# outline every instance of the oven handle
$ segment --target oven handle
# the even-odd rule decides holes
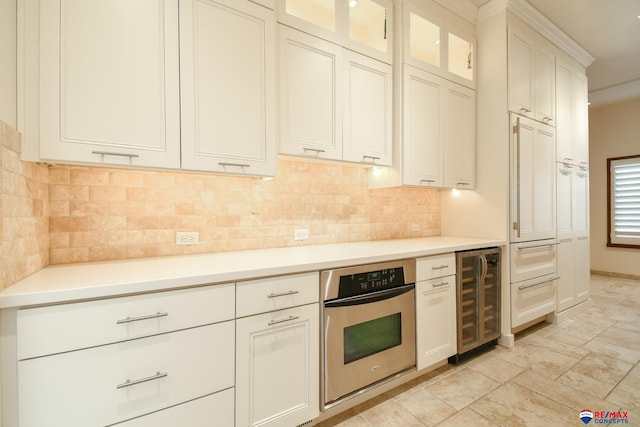
[[[326,301],[324,304],[325,308],[351,306],[372,303],[393,298],[414,290],[416,285],[411,284],[400,287],[368,294],[355,296],[342,299],[338,299],[330,301]]]

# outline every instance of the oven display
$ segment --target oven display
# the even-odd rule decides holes
[[[402,286],[405,286],[404,277],[404,270],[401,266],[396,268],[386,269],[362,273],[341,276],[339,284],[338,298],[342,298],[364,294]]]
[[[344,328],[344,365],[402,344],[402,331],[401,312],[350,326]]]

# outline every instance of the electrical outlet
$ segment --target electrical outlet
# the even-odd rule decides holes
[[[294,240],[299,241],[304,240],[308,240],[309,238],[309,230],[307,229],[294,229]]]
[[[199,244],[199,232],[176,232],[176,245],[195,245]]]
[[[420,224],[412,224],[411,226],[411,230],[412,232],[416,232],[420,231]]]

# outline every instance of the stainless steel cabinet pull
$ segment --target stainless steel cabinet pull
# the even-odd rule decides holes
[[[472,185],[468,182],[458,182],[457,181],[456,186],[469,186]]]
[[[268,321],[268,326],[272,326],[273,325],[291,321],[295,320],[299,318],[299,316],[295,316],[291,315],[290,316],[284,319],[277,320],[273,320],[269,322]]]
[[[218,162],[220,163],[218,164],[224,168],[228,166],[238,167],[243,168],[247,168],[251,166],[252,165],[246,164],[229,163],[223,162]]]
[[[430,184],[435,182],[435,180],[427,179],[429,180],[425,179],[424,179],[420,181],[420,184],[425,183]]]
[[[363,155],[363,159],[362,162],[367,162],[367,159],[371,159],[370,162],[370,163],[374,163],[378,160],[380,160],[380,157],[371,156],[367,155]]]
[[[528,113],[532,111],[526,108],[522,107],[521,109],[520,107],[520,112]]]
[[[549,282],[560,279],[561,278],[557,276],[555,277],[531,284],[525,285],[521,285],[519,286],[519,290],[523,290],[525,289],[534,287],[549,283]]]
[[[552,118],[545,116],[543,119],[543,121],[547,122],[552,121]]]
[[[124,319],[117,320],[116,324],[122,324],[134,322],[151,319],[159,318],[168,316],[168,312],[158,312],[154,314],[140,316],[136,317],[128,317]]]
[[[521,143],[520,134],[520,118],[516,118],[516,125],[513,130],[516,135],[516,148],[517,152],[516,157],[517,161],[516,162],[516,222],[514,222],[513,227],[516,231],[516,237],[519,238],[521,237],[521,228],[520,230],[521,218],[520,205],[521,201],[520,186],[520,176],[521,172],[520,157],[520,147]]]
[[[548,247],[550,248],[559,244],[558,242],[552,242],[554,243],[549,243],[534,245],[526,245],[517,246],[516,249],[521,250],[531,249],[538,248]]]
[[[114,152],[98,151],[92,151],[92,155],[93,154],[104,156],[106,155],[113,156],[118,156],[123,157],[136,158],[140,156],[137,154],[131,154]]]
[[[128,379],[123,383],[117,385],[117,389],[120,389],[132,386],[138,384],[163,378],[168,376],[168,373],[161,373],[160,371],[156,371],[158,372],[154,375],[136,380],[130,380]]]
[[[444,269],[450,267],[447,265],[443,265],[439,266],[436,266],[438,267],[434,266],[432,268],[433,270],[437,270]]]
[[[574,159],[570,158],[567,157],[563,159],[563,162],[570,162]]]
[[[285,296],[294,295],[299,293],[299,291],[297,291],[291,290],[286,292],[275,294],[277,293],[271,293],[266,297],[270,298],[273,298]]]
[[[303,154],[306,154],[308,150],[316,153],[316,156],[321,155],[319,154],[326,152],[324,151],[326,150],[303,147]]]
[[[437,284],[433,284],[432,287],[435,288],[445,286],[449,284],[449,282],[441,282]]]

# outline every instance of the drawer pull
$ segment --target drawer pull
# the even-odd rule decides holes
[[[556,242],[552,242],[554,243],[548,243],[535,245],[519,246],[515,247],[519,250],[524,250],[531,249],[548,247],[551,248],[552,246],[556,246],[560,243]]]
[[[291,290],[286,292],[280,293],[271,293],[266,297],[271,298],[275,298],[285,296],[294,295],[299,293],[299,291],[295,290]]]
[[[161,373],[160,371],[156,371],[158,372],[154,375],[148,377],[135,380],[132,380],[128,379],[123,383],[117,385],[117,389],[120,389],[128,387],[146,382],[155,380],[169,376],[168,375],[168,373]]]
[[[433,266],[432,269],[434,270],[438,270],[445,269],[449,267],[448,265],[442,265],[438,266]]]
[[[525,285],[521,285],[519,286],[519,290],[523,290],[529,288],[535,287],[541,285],[546,284],[550,282],[555,280],[559,280],[561,278],[556,276],[557,277],[555,277],[531,284]]]
[[[223,162],[219,162],[219,165],[226,169],[226,167],[236,167],[244,169],[244,168],[248,168],[252,165],[248,164],[233,163]]]
[[[363,155],[363,160],[361,161],[367,163],[374,163],[379,160],[380,160],[380,157],[365,155]],[[370,161],[368,162],[367,161],[367,159],[370,159]]]
[[[295,320],[299,318],[299,316],[295,316],[291,315],[290,316],[284,319],[277,320],[273,320],[269,322],[268,321],[268,326],[270,326],[278,324]]]
[[[444,286],[449,285],[449,282],[441,282],[437,284],[433,284],[432,287],[435,288]]]
[[[318,149],[312,148],[303,147],[303,154],[307,154],[307,152],[311,152],[315,153],[316,156],[318,156],[321,154],[326,152],[326,151],[322,149]]]
[[[169,316],[167,312],[158,312],[154,314],[135,317],[128,317],[124,319],[117,320],[116,324],[124,324],[139,321],[152,319]]]
[[[92,151],[92,154],[94,154],[102,156],[102,157],[107,156],[112,156],[129,157],[130,159],[134,158],[138,158],[139,156],[138,154],[120,153],[116,152],[98,151]]]

